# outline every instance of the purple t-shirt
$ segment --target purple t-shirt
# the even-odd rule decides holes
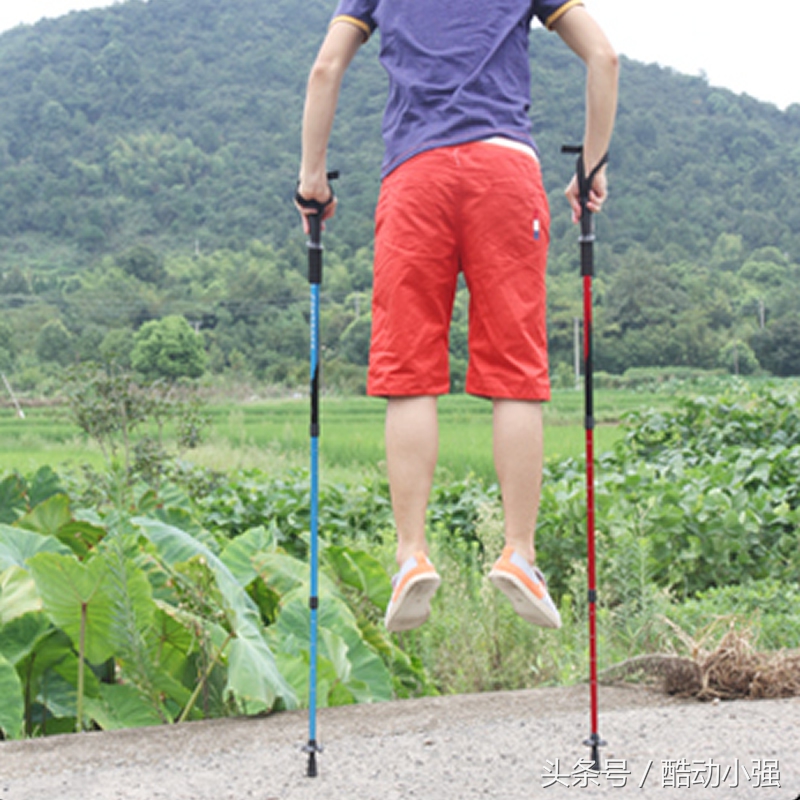
[[[569,8],[582,4],[582,0],[340,0],[332,22],[344,20],[361,28],[368,37],[378,28],[381,34],[380,59],[389,76],[389,90],[383,123],[385,151],[382,173],[384,177],[407,159],[426,150],[497,136],[502,136],[534,146],[528,113],[530,102],[530,78],[528,52],[530,26],[534,16],[549,28]]]

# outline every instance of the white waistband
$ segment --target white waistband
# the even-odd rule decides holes
[[[503,146],[512,149],[530,156],[538,162],[538,158],[535,152],[531,146],[515,140],[500,136],[494,136],[489,138],[481,140],[482,142]]]

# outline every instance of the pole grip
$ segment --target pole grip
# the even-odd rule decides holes
[[[308,216],[309,228],[309,239],[307,243],[308,255],[308,268],[309,266],[308,279],[310,284],[319,286],[322,282],[322,259],[323,247],[321,243],[321,235],[322,221],[321,212],[317,212]]]
[[[325,210],[335,199],[335,194],[330,186],[330,197],[325,203],[312,199],[308,199],[304,197],[296,190],[294,199],[297,205],[312,212],[307,215],[309,227],[309,240],[307,244],[309,255],[309,283],[319,285],[322,281],[322,247],[321,242],[322,218]],[[339,171],[328,171],[326,177],[329,182],[339,177]]]
[[[321,243],[321,234],[322,226],[321,211],[317,211],[308,217],[309,225],[309,244],[316,247],[320,247]]]
[[[593,215],[588,206],[591,189],[594,179],[600,170],[608,161],[608,153],[606,153],[587,175],[583,158],[583,145],[562,145],[561,153],[577,154],[576,169],[581,210],[581,234],[580,238],[581,248],[581,275],[586,276],[593,276],[594,270],[592,246],[595,240]]]

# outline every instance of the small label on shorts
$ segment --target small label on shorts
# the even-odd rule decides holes
[[[533,236],[534,240],[538,241],[540,234],[540,222],[538,218],[533,219]]]

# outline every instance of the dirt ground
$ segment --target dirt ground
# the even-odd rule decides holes
[[[792,800],[800,799],[800,699],[708,703],[680,701],[644,687],[600,687],[600,733],[608,744],[600,750],[603,770],[598,777],[584,770],[591,750],[582,743],[589,733],[588,689],[584,686],[438,698],[319,710],[318,733],[323,747],[316,779],[306,776],[307,713],[293,712],[265,718],[221,720],[166,727],[53,737],[39,740],[0,743],[0,800],[248,800],[396,800],[403,797],[429,800],[630,797],[646,800],[669,797]]]

